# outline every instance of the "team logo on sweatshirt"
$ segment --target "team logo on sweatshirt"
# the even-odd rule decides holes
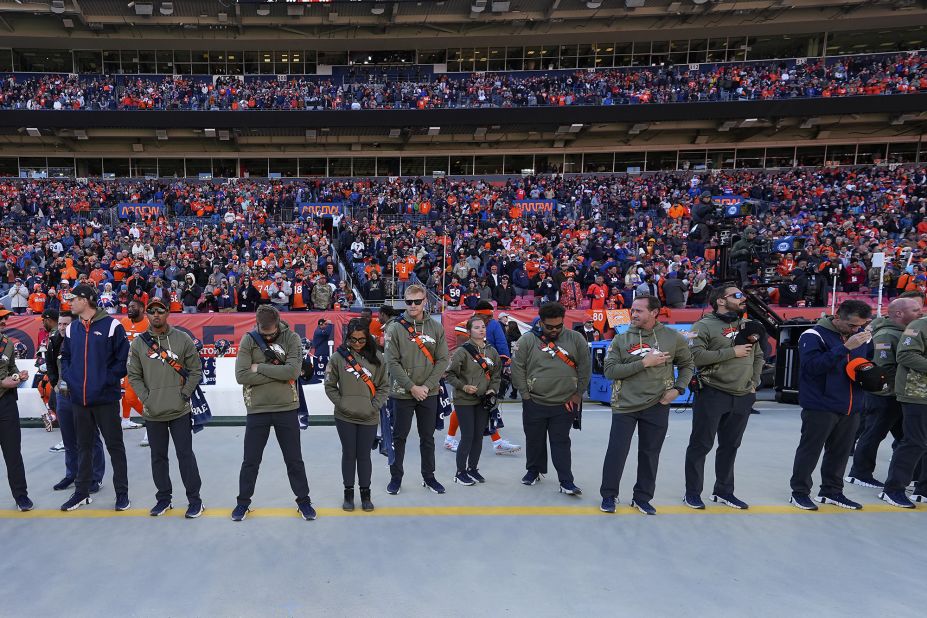
[[[730,326],[722,330],[722,336],[731,339],[735,338],[740,329],[734,326]]]
[[[166,363],[165,362],[161,355],[150,350],[149,349],[147,356],[151,359],[161,360],[162,364]],[[178,356],[170,350],[162,349],[163,352],[172,360],[179,360]]]
[[[345,371],[354,376],[356,380],[361,380],[361,374],[355,370],[352,366],[345,364]],[[368,377],[372,378],[373,374],[365,367],[361,367],[364,374]]]
[[[654,351],[651,345],[647,343],[639,343],[631,346],[627,349],[627,353],[633,356],[638,356],[642,357],[647,355]]]
[[[410,341],[415,341],[416,338],[424,344],[432,343],[430,344],[436,344],[436,340],[430,336],[426,334],[421,333],[414,337],[410,337]]]

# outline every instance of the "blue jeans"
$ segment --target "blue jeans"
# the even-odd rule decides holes
[[[57,395],[57,414],[62,440],[65,446],[65,463],[66,471],[65,476],[70,479],[76,479],[78,472],[78,447],[72,405],[68,399]],[[92,456],[93,467],[92,478],[93,482],[98,483],[102,482],[105,472],[105,460],[102,440],[97,430]]]

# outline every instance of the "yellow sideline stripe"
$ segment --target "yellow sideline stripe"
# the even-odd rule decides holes
[[[467,516],[608,516],[598,510],[598,505],[576,506],[516,506],[378,507],[375,511],[368,513],[361,511],[358,504],[355,512],[346,512],[339,508],[317,508],[320,517],[440,517]],[[753,515],[805,515],[810,517],[819,514],[850,514],[855,512],[830,505],[819,505],[820,510],[816,512],[806,512],[789,505],[757,505],[744,512],[721,506],[710,506],[702,511],[691,509],[683,505],[655,505],[660,515],[732,515],[736,516]],[[132,509],[122,512],[90,506],[69,513],[58,510],[36,510],[24,513],[10,510],[0,510],[0,519],[14,520],[21,519],[97,519],[150,517],[147,509]],[[289,518],[298,517],[295,506],[286,508],[256,508],[248,514],[248,518]],[[909,513],[913,510],[894,507],[887,504],[867,504],[861,513]],[[230,518],[231,508],[208,507],[202,517],[215,518]],[[619,506],[616,515],[640,515],[638,511],[628,506]],[[185,510],[181,505],[164,515],[170,517],[182,517]],[[916,509],[922,512],[926,509]]]

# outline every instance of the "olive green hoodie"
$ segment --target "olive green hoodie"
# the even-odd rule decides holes
[[[565,404],[571,397],[577,394],[584,396],[587,391],[591,375],[591,361],[588,343],[583,335],[573,330],[563,330],[554,343],[565,351],[576,362],[576,368],[572,368],[559,358],[542,349],[537,330],[532,330],[521,337],[518,341],[518,349],[512,357],[512,383],[522,396],[523,400],[532,400],[539,404],[553,406]]]
[[[285,360],[284,364],[276,365],[268,362],[265,355],[249,333],[242,338],[236,358],[235,369],[237,383],[243,385],[244,401],[248,414],[287,411],[292,411],[298,409],[298,378],[301,372],[303,355],[300,337],[281,320],[279,334],[276,340],[269,344],[281,360]],[[256,371],[251,371],[251,365],[256,365]]]
[[[400,399],[413,399],[410,391],[413,386],[419,385],[429,387],[429,396],[439,394],[439,382],[447,367],[449,353],[443,326],[426,315],[419,321],[413,321],[405,312],[402,317],[410,323],[425,347],[430,352],[434,362],[428,359],[397,318],[390,321],[386,327],[384,355],[390,379],[390,396]]]
[[[710,313],[698,320],[691,329],[690,345],[695,365],[699,370],[699,376],[705,385],[735,396],[742,396],[752,393],[759,386],[764,360],[762,348],[759,344],[753,346],[752,354],[741,358],[735,357],[734,338],[743,325],[744,320],[740,319],[730,322],[721,319],[715,313]]]
[[[693,357],[686,338],[678,331],[669,328],[658,322],[652,330],[643,330],[633,325],[624,333],[616,336],[612,341],[604,363],[604,376],[613,381],[611,404],[614,413],[624,413],[640,411],[655,405],[668,389],[675,388],[681,393],[687,388],[693,372]],[[655,349],[671,355],[673,360],[661,366],[644,367],[642,357]],[[678,375],[674,375],[674,366],[678,368]]]
[[[887,373],[888,390],[870,394],[878,396],[895,396],[895,379],[898,366],[896,358],[898,343],[904,329],[888,317],[881,317],[873,320],[871,328],[874,353],[873,363],[885,369]]]
[[[326,369],[324,384],[326,394],[334,405],[334,415],[336,419],[362,425],[377,425],[379,421],[379,413],[389,394],[388,389],[389,385],[385,362],[381,353],[376,353],[380,364],[373,364],[357,353],[352,354],[356,361],[368,375],[376,390],[376,394],[372,396],[369,388],[364,380],[348,366],[340,348],[331,357]]]
[[[18,373],[18,369],[16,364],[15,347],[14,341],[9,338],[5,338],[5,345],[0,346],[0,381],[14,374]],[[7,391],[13,391],[13,398],[16,399],[17,397],[16,389],[8,389],[0,386],[0,396],[5,395]]]
[[[898,343],[896,356],[897,364],[897,371],[895,379],[895,391],[897,400],[904,403],[927,404],[927,318],[921,318],[910,322],[902,333]]]
[[[128,360],[128,381],[143,405],[143,415],[147,420],[167,422],[180,417],[190,412],[190,398],[202,379],[202,367],[200,357],[190,336],[168,325],[168,331],[164,334],[158,335],[149,328],[147,332],[163,350],[180,363],[190,374],[185,381],[176,370],[153,353],[141,337],[136,337],[130,345]]]
[[[500,388],[502,364],[499,354],[492,345],[486,344],[481,352],[487,363],[490,375],[487,380],[486,373],[473,357],[462,345],[456,348],[451,358],[447,371],[447,380],[454,388],[454,403],[459,405],[472,406],[479,404],[482,398],[489,389],[498,394]],[[468,385],[477,386],[477,392],[473,394],[466,393],[463,388]]]

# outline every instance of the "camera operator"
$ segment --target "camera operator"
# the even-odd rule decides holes
[[[733,269],[738,273],[740,285],[744,285],[747,281],[748,276],[748,272],[757,248],[756,244],[757,230],[752,227],[747,227],[744,231],[744,236],[731,246],[730,261]]]

